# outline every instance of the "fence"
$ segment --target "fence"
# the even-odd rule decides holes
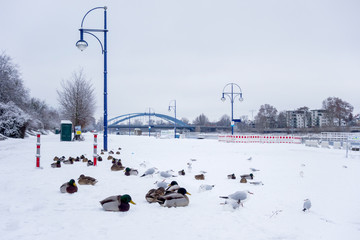
[[[244,143],[282,143],[297,144],[301,144],[302,142],[302,138],[300,137],[295,136],[277,135],[276,136],[272,135],[219,135],[217,139],[221,142],[225,142]]]

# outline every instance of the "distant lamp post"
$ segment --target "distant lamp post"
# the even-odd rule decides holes
[[[80,40],[76,42],[76,46],[82,51],[86,49],[88,47],[88,43],[84,40],[84,33],[88,34],[96,38],[100,44],[100,45],[102,49],[102,53],[104,56],[104,136],[103,141],[104,139],[103,147],[106,152],[108,149],[107,142],[108,144],[107,137],[107,132],[108,128],[107,119],[107,31],[108,33],[107,26],[107,7],[105,6],[103,7],[97,7],[90,10],[85,14],[82,20],[81,24],[81,28],[79,29],[80,33]],[[103,9],[104,11],[104,29],[89,29],[83,28],[83,24],[86,16],[92,11],[98,9]],[[104,33],[104,44],[102,44],[102,43],[98,37],[91,32],[100,32]]]
[[[148,112],[149,116],[148,125],[149,132],[149,136],[150,138],[151,124],[151,109],[153,110],[153,114],[155,114],[155,111],[151,108],[149,107],[148,109],[149,113]]]
[[[170,112],[172,108],[174,111],[175,116],[174,127],[174,138],[176,138],[176,100],[171,100],[173,101],[170,101],[168,109],[169,113]],[[170,104],[174,103],[173,104],[173,105]]]
[[[233,83],[229,83],[224,86],[221,100],[224,102],[226,100],[225,96],[228,96],[231,102],[231,118],[232,124],[231,122],[232,132],[232,136],[234,132],[234,122],[240,122],[240,119],[234,119],[233,116],[233,108],[234,100],[235,100],[237,96],[239,96],[239,100],[240,102],[243,101],[242,93],[241,89],[238,84]],[[226,92],[226,88],[231,88],[229,89]]]

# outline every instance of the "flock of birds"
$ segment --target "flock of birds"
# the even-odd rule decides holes
[[[159,174],[164,180],[156,182],[157,188],[150,189],[145,196],[146,201],[150,203],[157,203],[164,207],[185,207],[189,205],[189,199],[187,195],[191,195],[184,187],[180,187],[176,181],[173,181],[169,184],[164,181],[168,178],[175,177],[172,170],[164,171],[159,171],[155,166],[146,170],[140,177],[152,176],[154,174]],[[129,194],[110,196],[100,201],[101,205],[105,211],[114,211],[125,212],[130,209],[129,203],[136,204]],[[227,205],[234,209],[236,209],[243,205],[243,202],[248,199],[249,194],[252,195],[253,193],[249,191],[237,191],[227,196],[219,196],[226,201],[221,205]],[[138,175],[139,171],[136,169],[125,167],[122,164],[121,159],[113,157],[114,151],[109,152],[108,160],[112,161],[111,171],[119,171],[123,170],[125,176]],[[71,157],[67,159],[64,157],[54,157],[55,162],[51,164],[51,167],[57,168],[61,168],[61,163],[66,164],[72,164],[75,162],[86,162],[87,166],[92,166],[94,163],[83,155],[75,158]],[[248,174],[240,175],[240,183],[248,183],[256,185],[265,185],[260,181],[253,181],[254,177],[253,171],[254,172],[260,171],[259,169],[251,168],[252,173]],[[78,191],[78,188],[74,179],[61,185],[60,190],[61,193],[68,193],[72,194]],[[79,185],[94,185],[98,182],[95,178],[81,174],[77,180]],[[311,201],[308,199],[304,199],[303,210],[305,212],[311,208]],[[212,189],[214,185],[201,184],[200,187],[200,191],[207,191]],[[197,180],[204,180],[206,172],[202,171],[200,174],[193,176]],[[236,179],[236,175],[234,173],[227,175],[227,179]],[[178,172],[178,175],[185,175],[184,168]],[[188,170],[191,170],[192,166],[192,162],[188,162]],[[98,155],[97,160],[102,162],[102,157]],[[139,165],[145,167],[145,162]],[[120,150],[115,153],[120,155]],[[196,159],[191,159],[191,161],[196,161]],[[103,155],[104,151],[100,153]]]

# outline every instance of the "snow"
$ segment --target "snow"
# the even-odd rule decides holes
[[[241,238],[256,239],[360,239],[360,194],[358,184],[360,177],[360,157],[355,155],[345,159],[345,151],[337,149],[310,148],[300,144],[223,143],[216,140],[202,139],[157,139],[153,137],[109,135],[109,150],[116,150],[121,147],[121,154],[112,156],[121,158],[124,166],[139,169],[139,176],[125,176],[123,171],[115,172],[110,171],[111,163],[104,154],[102,162],[98,162],[98,166],[87,167],[86,163],[76,162],[72,165],[62,164],[62,168],[50,168],[55,156],[75,157],[84,154],[91,160],[93,149],[93,138],[91,134],[85,134],[85,141],[77,142],[61,142],[59,135],[41,135],[41,168],[36,168],[36,137],[31,136],[24,139],[7,139],[0,142],[0,180],[1,184],[0,207],[0,229],[1,239],[45,239],[139,239],[169,238],[174,239],[237,239]],[[146,202],[145,195],[149,189],[156,187],[155,182],[164,180],[158,175],[139,177],[150,167],[156,167],[158,172],[172,170],[176,174],[180,169],[185,169],[186,175],[169,178],[165,182],[175,180],[191,194],[189,207],[165,208],[156,203],[150,204]],[[136,205],[131,205],[129,212],[107,212],[102,209],[99,201],[109,196],[129,193]],[[96,186],[78,185],[79,191],[73,194],[62,194],[59,189],[61,185],[72,178],[76,180],[82,174],[98,178]],[[220,205],[226,200],[218,197],[246,190],[252,192],[242,206],[235,209],[228,205]],[[240,183],[239,175],[251,173],[250,168],[256,168],[253,181],[261,181],[264,185],[258,184]],[[308,211],[302,212],[304,199],[310,199],[313,207]],[[199,187],[204,184],[215,185],[211,190],[204,191]],[[194,175],[205,172],[205,180],[195,180]],[[227,175],[235,172],[236,180],[227,179]],[[98,135],[98,144],[102,146],[102,136]],[[191,161],[191,169],[187,166]]]

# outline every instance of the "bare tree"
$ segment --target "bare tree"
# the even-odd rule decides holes
[[[342,99],[335,97],[329,97],[323,101],[322,104],[324,110],[326,110],[326,114],[328,121],[329,125],[333,125],[338,124],[336,125],[341,126],[342,122],[348,123],[352,118],[353,106],[347,102],[342,100]]]
[[[217,126],[230,126],[231,124],[231,120],[229,115],[224,114],[217,123]]]
[[[285,128],[287,127],[286,118],[286,111],[282,111],[278,114],[277,119],[277,127],[280,128]]]
[[[268,104],[264,104],[266,105],[261,105],[261,106],[258,113],[255,117],[256,126],[263,129],[270,128],[274,128],[276,124],[277,110],[276,108]]]
[[[208,124],[209,122],[208,116],[207,118],[203,113],[201,114],[197,117],[195,119],[193,122],[194,125],[198,125],[202,126]]]
[[[61,91],[57,91],[59,104],[60,104],[60,109],[62,116],[72,121],[73,125],[76,126],[80,125],[83,128],[92,121],[95,110],[95,100],[94,89],[90,81],[87,80],[82,70],[77,71],[79,72],[74,72],[72,77],[68,80],[61,83],[62,89]]]

